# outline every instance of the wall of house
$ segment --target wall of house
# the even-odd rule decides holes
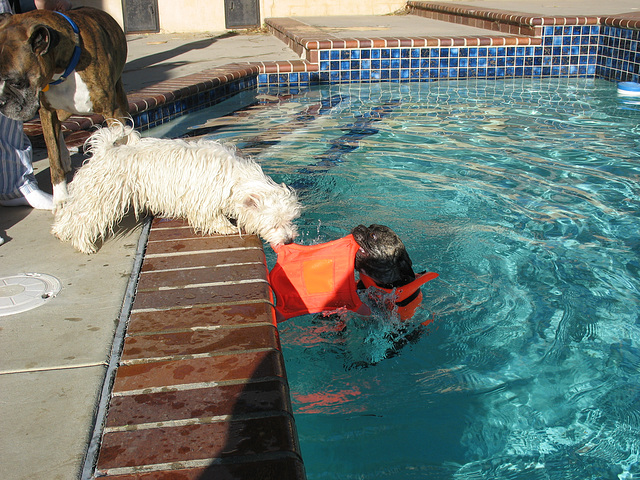
[[[265,18],[274,17],[307,16],[347,15],[381,15],[391,13],[405,6],[405,0],[259,0],[260,6],[261,24]],[[225,9],[224,0],[157,0],[160,31],[165,33],[186,32],[225,31]],[[124,27],[123,8],[123,0],[72,0],[73,6],[91,6],[107,11]]]

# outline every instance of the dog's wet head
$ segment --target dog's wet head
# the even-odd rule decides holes
[[[374,224],[368,227],[359,225],[353,229],[351,233],[360,247],[355,257],[355,268],[360,272],[372,278],[377,285],[386,288],[392,288],[405,285],[415,279],[415,273],[412,268],[412,262],[402,241],[392,229],[386,226]]]
[[[262,193],[259,188],[255,187],[250,194],[245,197],[243,208],[241,212],[242,219],[241,223],[258,234],[271,245],[282,245],[292,243],[299,234],[294,220],[300,216],[301,208],[294,190],[283,184],[277,184],[269,179],[269,183],[273,187]]]

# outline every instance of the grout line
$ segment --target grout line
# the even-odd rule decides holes
[[[169,291],[186,289],[215,287],[246,284],[261,283],[268,283],[266,279],[262,278],[255,279],[237,280],[202,283],[168,286],[161,286],[156,288],[140,289],[139,292],[146,292]]]
[[[261,250],[263,247],[232,247],[228,248],[215,249],[203,250],[199,250],[180,252],[171,252],[150,254],[146,254],[144,258],[157,258],[170,257],[191,255],[204,254],[217,253],[233,251],[256,250]],[[165,239],[162,243],[168,243]]]
[[[202,265],[187,267],[181,267],[161,269],[157,269],[145,271],[141,272],[141,275],[147,275],[151,274],[181,271],[199,270],[213,268],[220,268],[235,267],[253,265],[259,265],[264,266],[263,262],[237,262],[239,263],[234,263],[211,265]]]
[[[126,337],[132,337],[155,336],[166,335],[204,331],[210,331],[230,329],[236,329],[266,326],[273,326],[273,323],[266,321],[256,322],[237,324],[227,324],[207,325],[179,328],[160,330],[136,332],[128,332]]]
[[[154,308],[152,307],[147,308],[133,309],[131,314],[138,313],[146,313],[167,311],[184,310],[195,308],[200,308],[224,306],[232,306],[252,304],[265,303],[271,306],[275,307],[272,302],[267,301],[263,299],[252,299],[254,300],[249,300],[229,302],[210,303],[206,303],[195,305],[165,307]]]
[[[235,385],[242,385],[255,384],[264,382],[283,381],[283,377],[271,376],[266,376],[258,379],[254,378],[227,380],[218,381],[200,382],[185,384],[181,384],[153,387],[147,387],[138,389],[114,391],[112,393],[112,397],[125,397],[130,396],[172,392],[185,391]]]

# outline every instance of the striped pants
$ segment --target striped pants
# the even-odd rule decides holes
[[[10,119],[0,114],[0,200],[9,200],[21,197],[39,188],[33,172],[32,163],[32,148],[28,137],[24,134],[22,122]]]

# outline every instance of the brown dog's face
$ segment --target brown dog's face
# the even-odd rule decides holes
[[[39,100],[39,93],[43,85],[47,83],[45,76],[45,70],[50,69],[50,61],[46,55],[56,33],[49,28],[42,25],[37,25],[26,27],[17,22],[21,15],[7,15],[0,15],[0,113],[15,120],[28,121],[36,115],[40,105]]]
[[[412,268],[412,262],[402,241],[393,230],[386,226],[373,224],[368,227],[359,225],[353,229],[351,233],[360,247],[355,257],[355,268],[373,279],[379,286],[386,288],[398,287],[409,283],[415,279],[415,273]]]

